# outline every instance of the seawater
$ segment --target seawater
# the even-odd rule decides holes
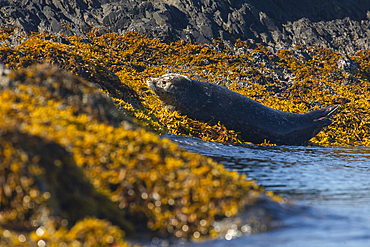
[[[282,219],[281,226],[274,230],[228,240],[222,239],[191,244],[191,246],[215,246],[220,247],[243,246],[303,247],[307,246],[339,247],[337,246],[370,247],[370,148],[365,147],[345,148],[333,148],[294,146],[282,146],[266,147],[249,145],[237,146],[208,142],[195,138],[172,135],[164,136],[170,139],[186,150],[208,156],[221,163],[229,170],[236,170],[241,174],[245,173],[249,179],[255,179],[258,184],[273,192],[283,196],[302,209],[292,214],[287,213]]]

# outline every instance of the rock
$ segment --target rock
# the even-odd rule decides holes
[[[352,73],[353,70],[358,68],[359,67],[357,63],[351,60],[347,55],[343,56],[337,61],[338,69],[344,73]]]
[[[9,75],[11,71],[11,70],[7,68],[4,64],[0,63],[0,89],[2,88],[9,87],[9,89],[12,85],[10,84],[12,84],[10,78],[6,75]]]
[[[342,2],[330,0],[324,2],[317,0],[311,1],[303,0],[293,6],[282,0],[261,2],[256,0],[217,1],[173,0],[159,1],[153,2],[141,0],[135,1],[122,0],[118,1],[97,0],[47,1],[25,0],[21,1],[9,0],[0,0],[1,14],[0,25],[18,25],[23,30],[37,32],[48,31],[56,34],[71,35],[75,34],[82,35],[93,27],[103,28],[112,32],[135,31],[141,34],[147,33],[150,37],[169,42],[182,39],[199,43],[212,43],[213,39],[231,40],[233,42],[237,39],[263,42],[280,47],[293,47],[297,45],[315,45],[321,47],[329,47],[344,51],[350,55],[360,49],[369,49],[370,35],[368,31],[370,26],[370,3],[359,0],[353,0]]]

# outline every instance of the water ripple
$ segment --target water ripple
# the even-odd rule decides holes
[[[238,239],[234,241],[215,241],[212,246],[266,246],[339,246],[337,244],[348,243],[344,246],[370,246],[370,210],[368,206],[370,202],[370,148],[366,147],[342,148],[333,148],[294,146],[263,147],[251,145],[242,145],[236,146],[207,142],[197,138],[185,137],[173,135],[165,135],[180,146],[190,151],[208,156],[223,164],[228,169],[247,174],[249,179],[256,179],[258,184],[263,186],[267,189],[276,192],[301,205],[308,205],[316,212],[317,218],[299,216],[284,223],[287,227],[280,230]],[[296,226],[305,221],[305,226]]]

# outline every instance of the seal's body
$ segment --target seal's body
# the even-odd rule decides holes
[[[147,81],[149,87],[159,98],[164,108],[170,110],[175,110],[194,119],[212,124],[216,124],[219,122],[229,129],[236,131],[242,140],[258,144],[268,140],[271,143],[288,145],[303,144],[320,132],[322,128],[331,124],[330,116],[338,109],[337,105],[330,106],[304,114],[291,113],[270,108],[263,105],[247,97],[227,89],[223,87],[208,83],[192,80],[185,76],[177,74],[167,74],[157,78],[152,78]]]

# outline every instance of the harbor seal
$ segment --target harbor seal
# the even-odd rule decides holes
[[[250,142],[257,144],[263,143],[265,140],[278,145],[300,145],[305,143],[310,139],[319,133],[322,128],[331,124],[330,116],[338,109],[339,105],[334,105],[326,107],[303,114],[292,113],[278,110],[267,107],[247,97],[220,86],[205,82],[201,82],[193,80],[185,76],[177,74],[166,74],[160,77],[148,79],[147,82],[149,89],[153,91],[159,98],[164,108],[173,111],[175,110],[194,119],[212,124],[216,124],[219,122],[229,129],[236,131],[243,141]]]

